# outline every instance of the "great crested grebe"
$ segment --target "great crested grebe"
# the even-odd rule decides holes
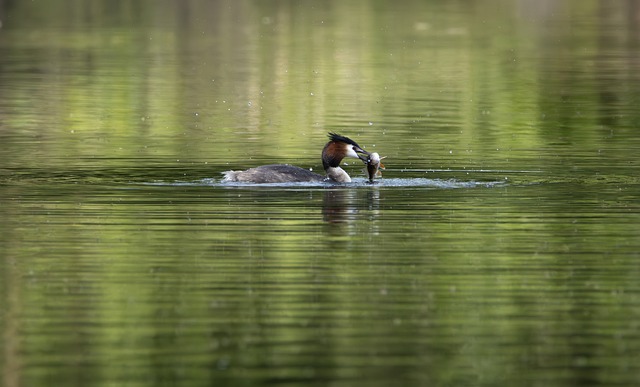
[[[302,168],[286,164],[278,164],[266,165],[248,169],[243,171],[229,171],[223,172],[224,176],[223,181],[230,182],[265,183],[310,182],[327,182],[346,183],[351,182],[350,176],[339,165],[342,160],[346,157],[357,158],[366,163],[370,152],[365,151],[354,141],[344,136],[334,133],[329,133],[330,140],[324,147],[322,153],[322,163],[327,176],[323,176]]]

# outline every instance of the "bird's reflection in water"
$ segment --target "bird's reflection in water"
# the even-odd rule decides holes
[[[337,224],[352,223],[357,220],[365,219],[372,220],[378,218],[380,211],[380,190],[373,188],[371,189],[360,189],[338,188],[326,190],[323,197],[323,220],[328,223]]]

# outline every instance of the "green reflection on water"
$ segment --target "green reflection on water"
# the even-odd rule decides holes
[[[48,2],[0,2],[0,150],[1,280],[2,376],[5,385],[291,384],[634,385],[638,383],[638,225],[638,89],[638,39],[635,2],[376,2],[144,2]],[[377,186],[353,189],[305,188],[246,189],[205,183],[223,170],[285,161],[319,170],[319,153],[328,130],[338,130],[388,157],[385,179],[431,178],[464,181],[505,181],[503,185],[459,189]],[[348,166],[355,177],[361,166]]]
[[[551,164],[553,155],[561,165],[580,163],[586,157],[623,160],[634,155],[639,114],[634,104],[638,91],[626,86],[638,80],[635,72],[629,70],[637,59],[637,39],[630,24],[619,25],[624,6],[596,6],[596,2],[568,2],[539,7],[502,2],[450,6],[440,2],[416,2],[400,7],[377,2],[332,2],[319,6],[213,2],[195,2],[151,8],[151,2],[138,6],[86,6],[84,12],[66,12],[62,6],[50,9],[54,17],[26,17],[39,11],[24,3],[9,8],[1,45],[6,52],[5,97],[12,105],[3,107],[3,131],[22,146],[11,147],[6,155],[8,164],[33,166],[32,151],[58,164],[67,164],[70,156],[90,158],[186,158],[218,164],[245,159],[288,159],[316,163],[326,129],[344,130],[370,144],[384,144],[383,152],[403,163],[410,159],[413,166],[480,166],[492,168],[507,163],[512,167]]]

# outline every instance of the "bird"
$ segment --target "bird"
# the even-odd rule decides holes
[[[224,176],[222,180],[225,182],[242,182],[258,184],[267,183],[321,182],[340,183],[350,183],[351,179],[347,172],[340,167],[340,164],[345,157],[358,158],[366,164],[370,153],[361,148],[356,142],[345,136],[340,135],[336,133],[328,132],[329,141],[324,147],[322,151],[322,162],[326,175],[325,177],[310,170],[287,164],[273,164],[260,166],[240,171],[233,170],[222,172]]]

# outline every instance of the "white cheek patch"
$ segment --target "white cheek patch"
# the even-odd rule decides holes
[[[358,158],[360,157],[358,155],[351,145],[347,147],[347,152],[345,155],[345,157]]]

